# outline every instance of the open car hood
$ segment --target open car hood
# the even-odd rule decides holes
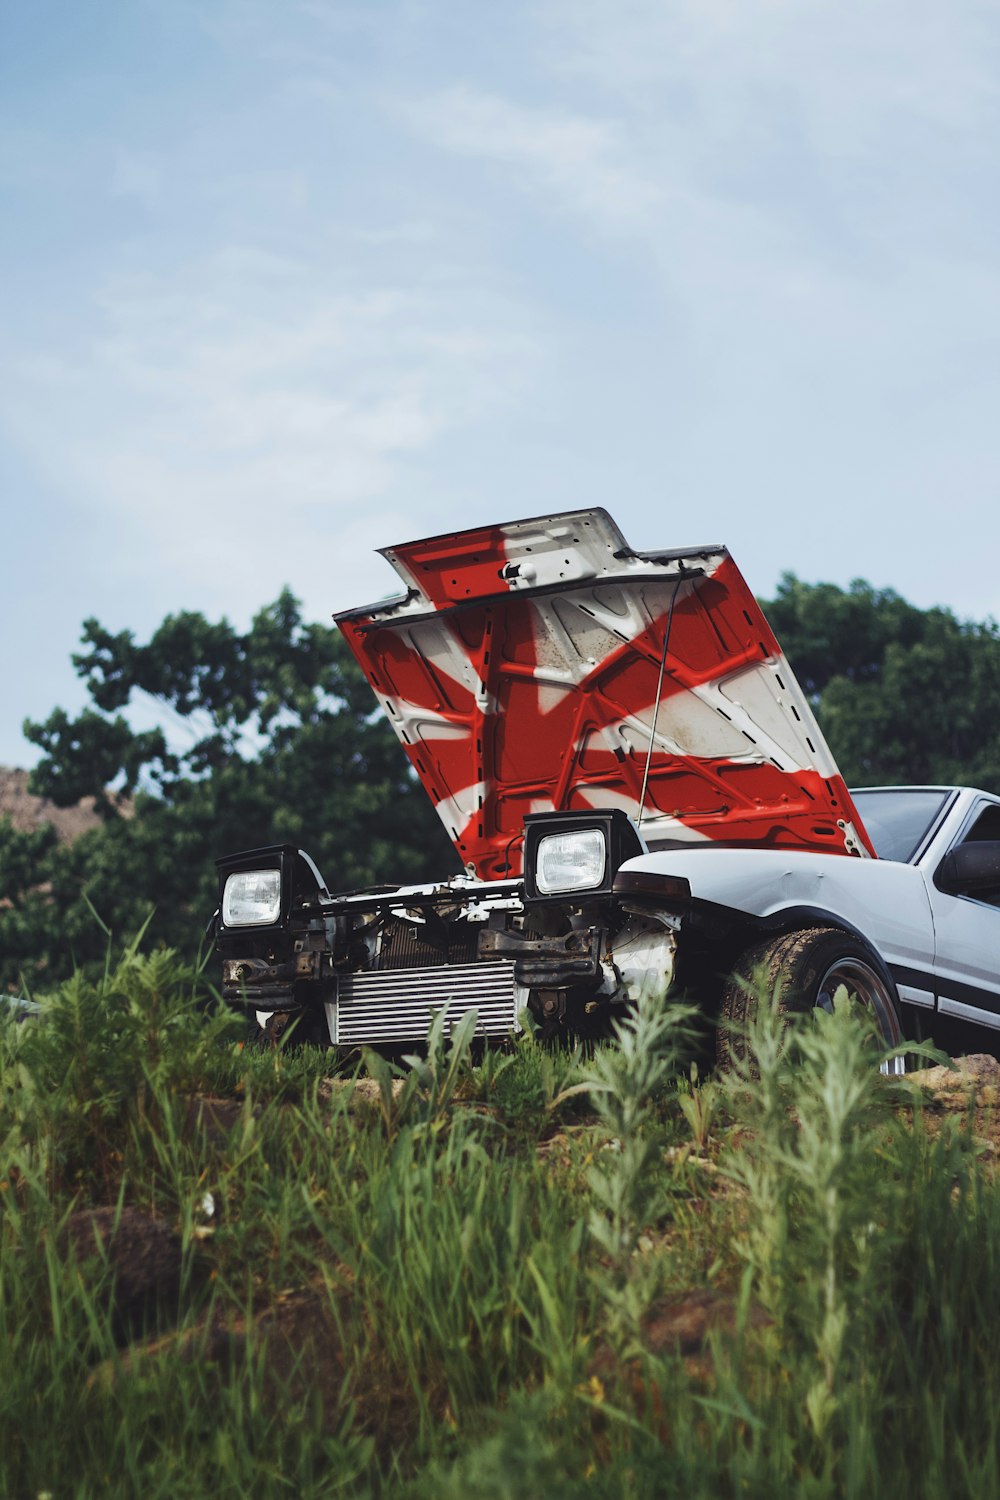
[[[759,607],[725,548],[712,546],[653,554],[634,553],[604,509],[593,509],[486,527],[382,549],[408,590],[401,597],[335,617],[463,860],[482,879],[519,873],[524,815],[547,810],[619,807],[634,817],[650,847],[706,842],[871,855],[875,853],[816,721]]]

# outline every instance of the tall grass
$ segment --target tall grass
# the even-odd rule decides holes
[[[1000,1196],[970,1118],[930,1120],[912,1087],[877,1073],[865,1024],[844,1005],[790,1031],[764,1003],[750,1032],[748,1062],[725,1081],[699,1079],[688,1064],[690,1015],[650,995],[591,1058],[544,1050],[527,1034],[502,1053],[474,1056],[468,1025],[448,1038],[438,1023],[421,1054],[398,1066],[371,1054],[351,1073],[319,1051],[242,1052],[228,1016],[203,1007],[196,977],[168,955],[129,951],[95,984],[77,978],[44,999],[40,1022],[0,1023],[0,1486],[6,1495],[272,1495],[919,1496],[998,1494]],[[72,1216],[95,1204],[151,1218],[177,1235],[177,1275],[141,1326],[122,1326],[115,1247],[72,1253]],[[686,1342],[668,1332],[693,1293],[715,1329]]]

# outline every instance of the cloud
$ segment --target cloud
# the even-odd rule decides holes
[[[740,116],[762,85],[800,102],[807,116],[829,127],[828,144],[856,142],[867,137],[875,122],[896,116],[930,121],[967,132],[995,113],[998,95],[996,17],[990,6],[961,0],[948,7],[912,5],[911,0],[666,0],[542,0],[537,12],[554,72],[577,74],[644,109],[653,96],[663,110],[714,94],[716,105]],[[680,90],[672,98],[662,92],[666,87]]]
[[[161,573],[223,609],[244,598],[254,608],[288,578],[317,613],[392,585],[368,546],[477,519],[608,500],[643,543],[718,533],[759,550],[765,568],[865,572],[867,554],[898,559],[899,514],[933,523],[949,479],[988,518],[995,505],[994,354],[1000,328],[995,196],[1000,24],[982,0],[939,7],[891,0],[513,0],[502,37],[458,4],[244,0],[152,0],[183,54],[211,64],[178,72],[147,111],[123,63],[115,108],[95,135],[42,109],[22,111],[0,173],[29,203],[34,258],[22,252],[0,343],[0,423],[57,494],[125,537],[115,566]],[[814,560],[799,522],[803,498],[839,520]]]
[[[994,241],[986,226],[1000,113],[1000,28],[994,8],[974,1],[947,6],[915,6],[908,0],[539,0],[539,46],[564,90],[590,96],[592,108],[615,120],[628,157],[647,180],[679,182],[716,202],[757,204],[818,251],[879,262],[932,245]]]
[[[625,140],[616,122],[580,114],[563,113],[524,104],[462,84],[408,103],[403,112],[413,129],[433,144],[456,154],[492,160],[513,168],[532,189],[555,195],[560,205],[586,215],[603,229],[611,231],[643,224],[660,195],[657,187],[630,164]]]
[[[331,285],[322,263],[268,253],[252,245],[230,245],[174,271],[112,277],[101,294],[95,332],[53,349],[8,349],[0,399],[0,423],[58,487],[113,531],[118,526],[142,532],[143,556],[133,567],[171,571],[189,585],[210,583],[219,608],[246,596],[255,607],[286,580],[317,579],[314,545],[322,538],[336,560],[336,540],[368,534],[376,511],[398,520],[399,500],[392,492],[402,470],[424,459],[446,438],[515,398],[521,376],[531,365],[532,345],[510,310],[469,294],[438,270],[441,285],[422,286],[420,279],[348,290]],[[378,563],[362,593],[379,592]],[[333,608],[337,595],[329,590],[320,612]]]

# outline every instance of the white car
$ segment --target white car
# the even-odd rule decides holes
[[[526,1006],[545,1031],[597,1035],[646,988],[699,1001],[707,1013],[738,1021],[748,1000],[736,976],[763,964],[797,1006],[826,1005],[840,982],[872,1010],[887,1044],[934,1033],[944,1017],[1000,1028],[1000,798],[973,789],[917,787],[848,792],[806,700],[753,596],[724,548],[711,546],[637,555],[603,510],[585,510],[432,538],[384,551],[406,587],[400,597],[336,618],[455,845],[465,872],[429,885],[336,895],[305,852],[286,844],[222,858],[217,932],[225,997],[272,1037],[297,1017],[301,1033],[342,1047],[395,1046],[423,1038],[439,1006],[452,1022],[473,1008],[481,1036],[505,1036]]]

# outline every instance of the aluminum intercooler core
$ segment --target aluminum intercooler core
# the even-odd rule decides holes
[[[450,1031],[467,1011],[475,1009],[478,1013],[475,1035],[499,1039],[518,1028],[517,1015],[527,996],[515,986],[513,962],[496,961],[349,974],[338,977],[337,997],[325,1006],[331,1041],[340,1046],[420,1041],[426,1036],[436,1011],[446,1008],[446,1031]]]

